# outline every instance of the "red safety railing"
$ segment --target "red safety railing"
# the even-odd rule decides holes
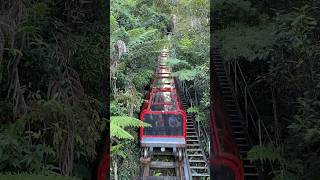
[[[97,180],[109,180],[110,174],[109,176],[110,162],[110,145],[109,136],[105,138],[105,142],[104,143],[102,155],[97,169]]]

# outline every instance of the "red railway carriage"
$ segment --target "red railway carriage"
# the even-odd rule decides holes
[[[159,78],[155,78],[152,83],[152,88],[170,88],[174,89],[176,88],[175,83],[176,85],[176,81],[174,77],[157,77]]]
[[[173,150],[173,154],[178,156],[180,160],[182,157],[182,150],[186,145],[186,114],[178,94],[178,90],[176,88],[176,82],[175,78],[171,76],[171,68],[167,65],[168,55],[168,51],[164,50],[158,60],[154,78],[153,79],[151,88],[146,97],[146,100],[142,107],[140,117],[141,120],[151,125],[151,127],[140,128],[140,141],[141,145],[144,149],[144,157],[148,157],[148,151],[153,152],[153,148],[159,148],[163,151],[168,148]]]
[[[144,103],[140,116],[141,120],[151,125],[152,127],[140,128],[140,137],[141,147],[150,148],[151,153],[154,148],[172,148],[174,152],[179,152],[178,155],[181,159],[181,148],[184,148],[186,144],[186,114],[182,105],[176,89],[172,87],[166,88],[153,88],[147,97],[148,100]],[[145,157],[147,153],[145,148]]]
[[[161,66],[157,68],[156,73],[159,74],[171,74],[171,68],[165,66]]]

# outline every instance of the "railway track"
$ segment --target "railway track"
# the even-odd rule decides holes
[[[187,164],[184,157],[181,161],[173,155],[172,152],[167,151],[163,152],[160,152],[160,150],[155,149],[153,153],[152,153],[150,157],[146,158],[141,157],[140,161],[141,163],[141,177],[137,179],[146,180],[180,180],[189,179],[188,167],[186,166]],[[184,153],[183,157],[184,155],[185,157],[185,151]]]
[[[177,114],[176,116],[184,117],[183,130],[184,137],[183,142],[179,142],[179,140],[172,138],[167,138],[165,143],[159,137],[158,141],[153,139],[148,141],[144,140],[141,153],[140,164],[141,162],[140,171],[140,177],[137,179],[148,180],[158,180],[162,179],[171,180],[198,180],[207,179],[210,175],[206,156],[202,148],[198,131],[197,131],[195,122],[192,114],[184,112],[189,108],[189,100],[186,95],[183,88],[180,89],[178,84],[172,85],[174,86],[169,85],[170,88],[174,88],[169,91],[164,88],[166,86],[159,86],[170,93],[175,93],[180,90],[182,93],[177,93],[181,97],[177,99],[177,104],[178,109],[174,106]],[[170,76],[171,71],[167,64],[168,53],[165,48],[158,60],[158,66],[156,70],[156,78],[160,79],[166,77],[166,78]],[[151,114],[155,111],[159,111],[161,109],[154,109],[150,112],[151,106],[154,107],[165,107],[164,105],[160,106],[153,106],[160,102],[164,103],[165,101],[159,98],[160,92],[156,96],[157,84],[152,84],[155,88],[151,97],[151,105],[145,107],[150,108],[150,109],[146,110],[140,115],[142,120],[146,117],[147,112]],[[155,123],[155,127],[160,126],[161,118],[150,123]],[[162,95],[161,98],[167,98],[168,102],[175,102]],[[160,112],[166,111],[172,114],[172,112],[163,108]],[[172,118],[167,120],[170,123],[174,122]],[[183,143],[183,146],[177,147],[178,143]],[[168,130],[175,126],[169,125]],[[168,146],[170,143],[175,145]],[[151,131],[150,134],[151,134],[156,131]],[[165,132],[171,135],[173,133]],[[152,143],[150,144],[144,142],[146,142]]]
[[[207,158],[205,154],[201,145],[199,136],[198,132],[196,128],[196,123],[191,113],[187,113],[187,140],[186,138],[187,147],[183,151],[183,159],[179,160],[173,153],[169,151],[161,152],[161,150],[155,148],[148,158],[144,158],[143,154],[140,160],[141,166],[139,179],[144,180],[207,180],[210,176]],[[183,105],[186,110],[189,108],[189,104],[182,92],[180,96]],[[142,153],[144,150],[142,148]]]

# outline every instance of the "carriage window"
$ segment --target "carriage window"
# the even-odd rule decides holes
[[[175,85],[173,80],[169,78],[161,78],[157,80],[155,84],[156,87],[159,88],[175,88]]]
[[[171,77],[170,74],[165,74],[157,73],[157,77],[162,78],[167,78]]]
[[[173,111],[177,110],[176,105],[172,105],[158,104],[152,104],[150,107],[151,111]]]
[[[173,97],[174,93],[170,92],[156,92],[153,97],[153,104],[162,103],[175,103],[175,99]]]
[[[157,88],[174,88],[175,86],[174,85],[166,84],[160,84],[162,85],[157,85]]]
[[[172,78],[160,78],[156,80],[156,85],[169,84],[174,84],[174,82]]]
[[[162,66],[167,66],[168,63],[163,61],[161,61],[158,63]]]
[[[165,135],[178,136],[182,136],[183,134],[183,119],[181,115],[169,114],[145,114],[144,117],[144,122],[145,122],[151,125],[151,127],[148,127],[144,128],[144,134],[147,135]]]
[[[159,73],[163,74],[170,73],[170,70],[168,69],[159,69],[158,72]]]

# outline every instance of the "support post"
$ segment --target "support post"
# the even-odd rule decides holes
[[[246,124],[246,128],[248,128],[248,108],[247,93],[247,86],[245,86],[245,93],[244,91],[245,95],[245,110]]]
[[[151,160],[150,157],[146,158],[141,157],[140,159],[141,165],[142,163],[143,173],[143,180],[147,180],[147,178],[149,175],[150,168],[150,164]]]

